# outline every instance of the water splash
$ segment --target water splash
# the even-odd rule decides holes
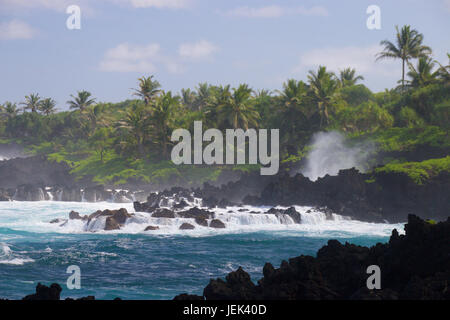
[[[375,150],[374,144],[370,142],[359,143],[355,145],[349,146],[344,135],[335,131],[330,132],[319,132],[313,136],[311,145],[312,149],[308,156],[306,166],[299,171],[305,176],[314,181],[326,175],[337,175],[341,169],[357,168],[360,172],[365,172],[368,168],[367,164],[368,160],[373,154]]]

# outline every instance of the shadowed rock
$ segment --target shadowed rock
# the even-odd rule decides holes
[[[159,209],[156,209],[152,215],[152,217],[157,218],[175,218],[175,213],[168,209],[163,208]]]
[[[196,227],[191,224],[187,223],[183,223],[179,228],[181,230],[189,230],[196,229],[194,228]]]
[[[147,226],[144,231],[148,231],[159,230],[159,227],[157,226]]]
[[[224,223],[220,220],[219,219],[215,219],[211,221],[209,226],[212,228],[224,228],[226,227]]]
[[[51,285],[48,287],[39,283],[36,287],[36,293],[34,294],[28,295],[21,300],[60,300],[60,294],[62,290],[62,289],[60,285],[55,283]]]

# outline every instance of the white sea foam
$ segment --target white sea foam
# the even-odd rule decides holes
[[[134,212],[133,205],[128,203],[120,204],[107,202],[95,203],[41,201],[37,202],[0,202],[0,227],[20,231],[40,233],[75,234],[83,233],[110,234],[120,233],[125,234],[145,234],[151,236],[186,235],[194,237],[212,236],[219,234],[229,234],[253,232],[270,232],[281,236],[286,235],[298,235],[310,237],[332,237],[336,238],[358,236],[389,236],[395,227],[401,234],[403,230],[403,224],[379,224],[356,221],[335,214],[331,215],[333,220],[327,219],[327,214],[310,207],[294,206],[301,215],[302,223],[297,225],[289,216],[278,217],[272,214],[263,214],[271,207],[257,207],[251,206],[220,208],[214,209],[215,217],[225,223],[226,229],[216,229],[197,225],[193,219],[183,218],[152,218],[150,213]],[[77,211],[82,215],[105,209],[118,209],[123,207],[134,214],[120,230],[110,231],[104,231],[105,220],[104,216],[89,223],[81,220],[69,220],[58,223],[49,223],[54,219],[68,219],[68,215],[71,210]],[[195,230],[180,230],[179,227],[184,223],[189,223],[195,226]],[[159,226],[159,230],[145,231],[146,226]],[[8,241],[8,233],[0,235],[0,241]],[[198,205],[202,202],[197,198],[191,205]],[[242,212],[243,208],[248,211]]]
[[[34,262],[34,260],[30,258],[21,256],[14,252],[13,251],[6,243],[0,243],[0,264],[15,265],[22,265],[26,263]]]

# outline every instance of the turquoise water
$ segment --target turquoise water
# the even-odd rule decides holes
[[[243,217],[239,221],[238,213],[222,213],[222,220],[226,221],[227,230],[217,230],[178,231],[173,221],[150,221],[163,229],[156,234],[142,231],[149,221],[141,223],[134,222],[117,232],[91,232],[75,225],[62,227],[48,222],[55,217],[66,218],[72,209],[87,214],[99,209],[126,207],[132,213],[131,204],[94,203],[28,202],[0,203],[0,298],[18,299],[33,292],[37,282],[49,284],[57,281],[63,288],[62,296],[79,297],[93,294],[99,299],[111,299],[117,297],[128,299],[172,299],[175,295],[185,292],[200,294],[211,278],[222,277],[241,266],[250,273],[254,282],[262,276],[262,268],[265,262],[271,262],[277,268],[282,260],[303,254],[313,255],[331,238],[367,246],[387,241],[393,227],[403,231],[402,225],[374,224],[343,220],[327,221],[316,217],[306,220],[302,226],[286,225]],[[78,265],[81,270],[81,290],[69,290],[66,286],[68,275],[66,271],[69,265]]]

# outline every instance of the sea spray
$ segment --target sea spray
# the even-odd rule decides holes
[[[314,181],[326,175],[336,175],[343,169],[355,168],[364,173],[368,168],[368,161],[374,153],[375,149],[374,143],[370,142],[359,143],[349,146],[344,135],[335,131],[331,132],[320,132],[315,134],[312,139],[311,145],[312,149],[307,158],[307,164],[299,171],[305,176]]]

